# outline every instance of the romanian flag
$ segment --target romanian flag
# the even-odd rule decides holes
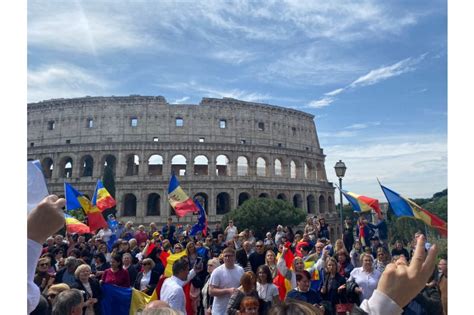
[[[170,254],[167,258],[167,262],[164,273],[165,277],[170,277],[173,275],[172,271],[172,267],[175,261],[176,261],[182,257],[187,255],[186,250],[182,250],[181,252],[174,254]]]
[[[402,196],[379,183],[394,213],[398,217],[402,216],[409,217],[413,217],[421,220],[427,225],[434,228],[438,231],[441,236],[447,237],[447,223],[443,220],[437,216],[422,208],[411,200]]]
[[[178,181],[175,175],[173,174],[170,180],[168,190],[168,199],[170,204],[175,211],[178,217],[182,217],[188,213],[192,213],[200,210],[198,208],[191,198],[187,196],[187,195],[180,186]]]
[[[92,232],[97,230],[103,227],[107,227],[108,225],[102,215],[101,211],[95,206],[93,206],[89,199],[80,192],[75,189],[69,183],[64,183],[65,194],[66,200],[66,208],[68,211],[82,208],[88,219],[88,224]]]
[[[81,222],[77,219],[68,214],[65,213],[64,216],[65,216],[65,220],[66,228],[67,232],[71,234],[75,233],[82,234],[86,233],[90,233],[90,228],[85,224]]]
[[[278,270],[277,272],[277,276],[274,278],[273,283],[277,286],[280,300],[283,301],[285,300],[287,292],[288,292],[293,289],[292,288],[291,282],[282,275]],[[288,248],[288,249],[283,259],[284,259],[287,268],[291,270],[293,270],[293,265],[294,255],[292,251]],[[291,245],[288,241],[285,245],[285,247],[289,247]],[[278,260],[281,255],[279,252],[277,259]]]
[[[102,300],[101,302],[102,314],[127,315],[134,315],[142,311],[149,302],[153,301],[153,297],[133,288],[125,288],[109,284],[102,284]]]
[[[365,212],[370,211],[373,209],[376,213],[380,215],[381,214],[381,210],[379,205],[379,201],[377,199],[371,198],[365,196],[359,195],[355,193],[343,190],[339,188],[342,193],[347,200],[348,200],[352,207],[354,212]]]
[[[115,199],[114,199],[103,185],[102,181],[99,179],[97,182],[93,198],[92,199],[92,205],[97,206],[98,209],[102,211],[113,207],[117,204],[116,203]]]
[[[197,234],[195,233],[202,232],[203,237],[207,235],[207,219],[205,210],[203,208],[197,199],[193,200],[199,209],[199,213],[198,222],[192,227],[190,232],[190,236],[193,236]]]

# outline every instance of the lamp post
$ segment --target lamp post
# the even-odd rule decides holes
[[[334,167],[335,169],[336,174],[339,179],[340,197],[340,214],[341,228],[341,232],[343,232],[343,212],[342,193],[342,179],[344,176],[347,168],[342,160],[339,160]]]

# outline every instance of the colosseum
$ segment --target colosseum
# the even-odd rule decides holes
[[[131,220],[137,223],[165,223],[168,216],[173,216],[175,222],[196,222],[196,215],[190,215],[177,219],[167,200],[167,187],[172,172],[178,175],[182,188],[191,196],[199,198],[207,211],[209,223],[218,222],[225,213],[237,207],[252,196],[287,200],[311,215],[323,215],[338,230],[331,231],[339,236],[338,216],[334,202],[334,187],[327,179],[324,163],[326,158],[319,144],[313,115],[301,111],[272,105],[242,101],[230,98],[203,98],[199,104],[169,104],[163,96],[146,96],[132,95],[125,97],[89,97],[70,99],[55,99],[27,104],[28,142],[28,159],[41,161],[50,193],[62,195],[64,182],[70,183],[81,192],[92,196],[97,179],[102,177],[105,166],[110,165],[114,171],[116,186],[117,214],[125,220]]]

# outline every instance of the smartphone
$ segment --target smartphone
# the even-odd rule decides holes
[[[196,261],[195,266],[199,268],[201,265],[202,267],[202,257],[198,256]]]

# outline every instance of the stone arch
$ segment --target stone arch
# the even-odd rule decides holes
[[[163,175],[163,157],[158,154],[154,154],[149,157],[148,162],[148,175],[153,176],[159,176]]]
[[[209,162],[207,157],[204,155],[199,155],[194,158],[194,175],[201,176],[205,176],[209,175],[208,170],[208,166]]]
[[[292,179],[296,179],[297,175],[296,164],[292,159],[290,162],[290,178]]]
[[[136,196],[132,193],[128,193],[124,195],[123,208],[123,216],[136,216],[137,204],[137,200]]]
[[[262,193],[260,193],[258,197],[261,198],[270,198],[270,195],[268,193],[264,192]]]
[[[116,165],[117,159],[114,155],[110,154],[106,154],[108,155],[103,156],[101,165],[103,166],[102,173],[102,175],[106,166],[111,167],[114,174],[116,173]]]
[[[59,177],[64,178],[70,178],[72,177],[73,163],[73,159],[69,156],[67,156],[62,158],[59,164],[59,168],[60,172]]]
[[[326,201],[323,195],[320,195],[319,200],[319,212],[321,213],[325,213],[326,211]]]
[[[281,193],[277,195],[277,199],[287,201],[287,197],[286,194],[282,193]]]
[[[199,192],[194,195],[193,200],[196,199],[198,200],[201,205],[204,209],[207,215],[208,211],[208,196],[206,193],[202,192]]]
[[[229,158],[225,155],[221,154],[216,157],[216,176],[229,176],[231,175],[229,163],[230,162]]]
[[[242,205],[245,201],[251,198],[250,194],[246,192],[243,192],[239,194],[238,201],[238,206]]]
[[[295,208],[299,208],[302,209],[303,207],[303,199],[301,195],[302,194],[295,194],[293,197],[293,204]]]
[[[283,171],[282,164],[281,160],[277,158],[276,160],[275,158],[274,168],[275,176],[281,176],[283,175]]]
[[[134,176],[138,175],[139,169],[140,160],[138,155],[134,154],[128,154],[126,160],[126,171],[125,176]]]
[[[237,175],[240,176],[248,176],[248,161],[247,157],[243,156],[239,156],[237,159]]]
[[[86,155],[81,158],[80,166],[82,167],[80,176],[83,177],[92,176],[93,174],[93,169],[94,161],[91,155]]]
[[[311,214],[317,213],[316,212],[316,201],[315,197],[311,194],[307,196],[307,212]]]
[[[174,155],[171,160],[171,165],[172,173],[173,173],[177,176],[185,176],[186,174],[186,169],[187,161],[184,155],[180,154],[176,154],[178,155]]]
[[[216,214],[225,214],[229,212],[230,212],[230,195],[226,192],[220,192],[216,197]]]
[[[262,157],[258,157],[256,163],[256,172],[257,176],[268,176],[267,167],[267,163],[266,159]]]
[[[147,202],[147,211],[146,215],[149,216],[159,216],[161,213],[161,196],[157,193],[151,193],[148,195]]]
[[[47,157],[48,158],[44,158],[41,163],[43,171],[45,178],[51,178],[54,166],[53,160],[51,158]]]

